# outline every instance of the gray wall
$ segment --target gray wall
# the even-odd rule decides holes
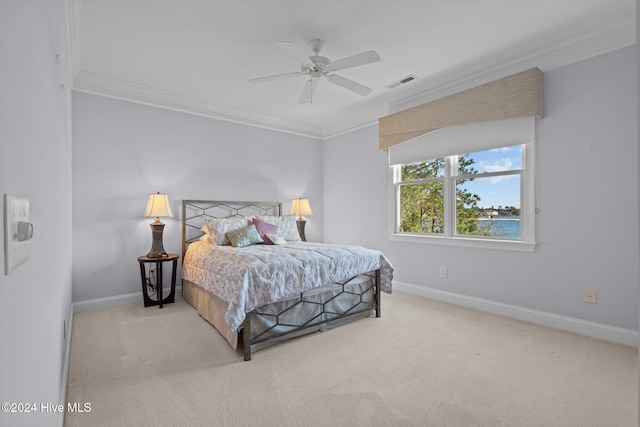
[[[148,194],[158,191],[169,195],[174,218],[164,218],[164,247],[168,252],[181,253],[181,199],[198,199],[244,201],[282,201],[285,213],[289,212],[292,198],[309,197],[314,214],[307,222],[307,239],[319,241],[323,235],[322,172],[322,142],[318,140],[91,95],[74,92],[73,100],[73,301],[79,301],[142,292],[137,257],[146,254],[151,248],[151,218],[143,217]]]
[[[636,47],[633,46],[544,73],[545,117],[537,121],[537,174],[540,213],[536,217],[537,247],[533,254],[388,241],[386,234],[388,227],[387,156],[377,149],[377,126],[373,125],[326,141],[324,153],[325,182],[324,193],[325,243],[345,242],[364,245],[382,250],[390,259],[395,268],[395,280],[406,283],[638,331],[639,280],[638,217],[638,176]],[[598,293],[598,303],[594,305],[583,303],[583,288],[595,288]],[[439,279],[439,266],[448,268],[448,278]]]
[[[66,345],[64,322],[68,324],[71,299],[71,152],[70,99],[64,5],[63,0],[0,1],[0,192],[30,199],[30,218],[35,230],[30,246],[30,259],[6,276],[3,261],[0,281],[0,402],[44,402],[59,403]],[[55,426],[59,414],[39,412],[26,414],[7,414],[0,411],[0,426]],[[4,259],[4,244],[0,244],[0,259]],[[61,63],[55,63],[55,54],[61,54]],[[0,227],[0,235],[4,241],[4,227]],[[61,92],[60,84],[66,85]]]

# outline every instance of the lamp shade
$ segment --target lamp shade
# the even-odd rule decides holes
[[[150,194],[149,196],[147,205],[145,213],[145,217],[173,217],[168,198],[166,194],[155,193],[157,194]]]
[[[308,199],[299,198],[292,200],[292,205],[290,213],[298,215],[300,217],[304,215],[312,215],[313,213],[310,206]]]

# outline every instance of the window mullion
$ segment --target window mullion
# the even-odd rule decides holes
[[[450,156],[445,158],[445,177],[443,185],[444,201],[444,235],[450,237],[454,235],[455,225],[455,186],[454,182],[457,171],[457,156]]]

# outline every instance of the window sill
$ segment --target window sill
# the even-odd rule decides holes
[[[529,242],[510,240],[486,239],[453,237],[435,236],[431,236],[412,234],[388,234],[389,240],[415,243],[430,244],[464,247],[482,248],[489,249],[505,250],[527,252],[534,252],[536,244],[535,242]]]

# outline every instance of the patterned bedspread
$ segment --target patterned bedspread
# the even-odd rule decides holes
[[[241,326],[247,313],[259,307],[314,288],[348,279],[357,275],[379,269],[381,270],[381,290],[390,294],[393,274],[393,268],[387,259],[381,252],[356,246],[339,245],[305,242],[291,242],[285,245],[255,245],[239,248],[228,246],[217,246],[200,242],[191,243],[185,255],[182,270],[182,278],[199,285],[229,304],[224,320],[232,331]]]

